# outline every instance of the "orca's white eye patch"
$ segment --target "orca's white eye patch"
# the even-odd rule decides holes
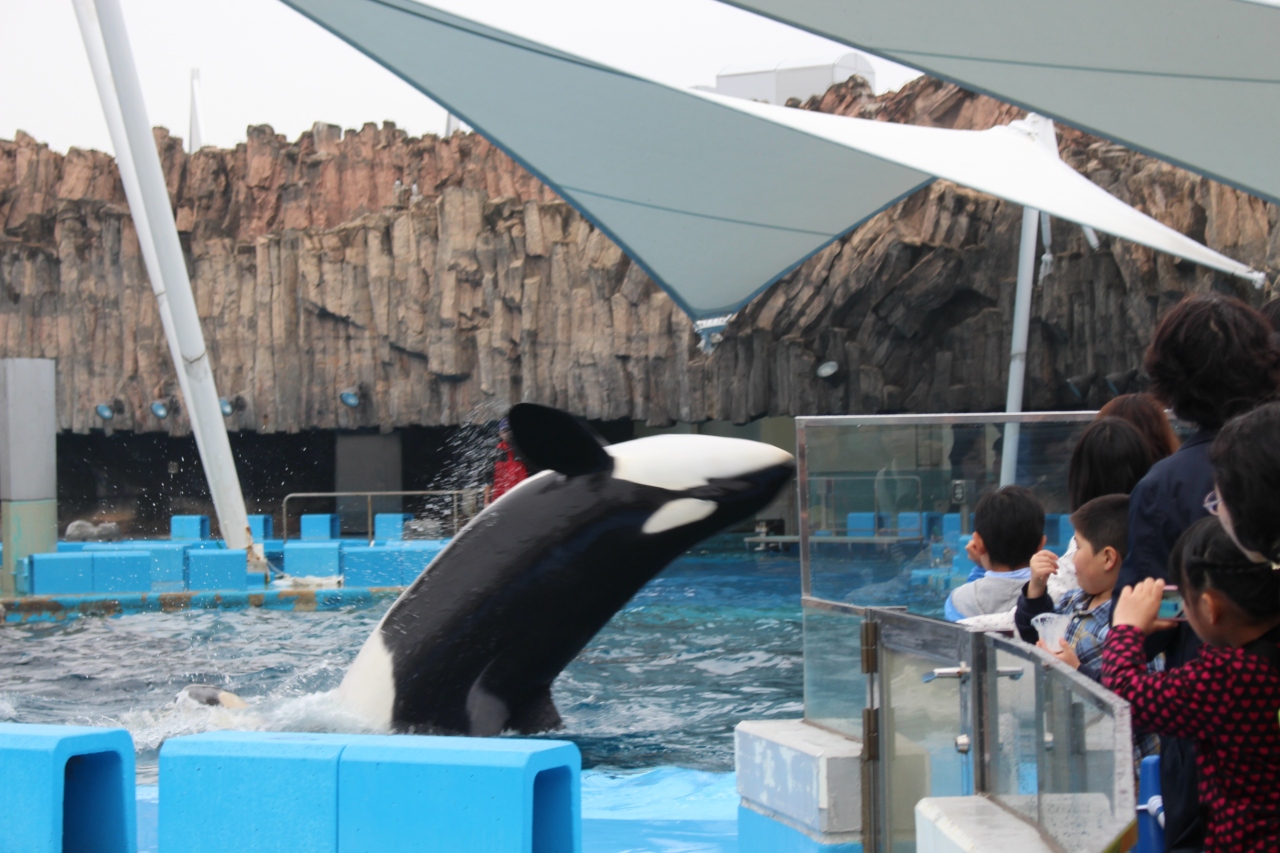
[[[715,512],[718,505],[714,501],[689,498],[679,498],[664,504],[647,519],[642,527],[642,532],[646,534],[654,534],[686,525],[705,519]]]

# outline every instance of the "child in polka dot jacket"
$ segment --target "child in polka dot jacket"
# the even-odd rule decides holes
[[[1280,573],[1269,562],[1255,563],[1243,555],[1215,517],[1199,520],[1181,536],[1171,557],[1171,575],[1183,597],[1185,618],[1206,646],[1189,664],[1166,672],[1149,672],[1143,649],[1144,636],[1171,624],[1157,618],[1165,583],[1152,577],[1122,591],[1103,653],[1103,684],[1131,703],[1134,727],[1196,741],[1200,800],[1208,811],[1205,853],[1280,850]]]

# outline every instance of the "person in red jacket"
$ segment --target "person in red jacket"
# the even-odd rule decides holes
[[[1103,685],[1131,703],[1133,725],[1138,728],[1195,742],[1200,806],[1206,811],[1205,853],[1280,851],[1280,571],[1269,562],[1255,563],[1241,553],[1216,517],[1196,521],[1178,540],[1171,559],[1172,574],[1183,597],[1186,620],[1204,645],[1198,657],[1170,671],[1149,672],[1143,648],[1145,637],[1168,623],[1157,619],[1165,584],[1161,579],[1149,578],[1124,588],[1113,611],[1113,624],[1103,651]]]
[[[492,481],[487,502],[495,501],[528,477],[528,469],[523,460],[516,453],[508,420],[504,416],[499,423],[499,439],[492,477]]]

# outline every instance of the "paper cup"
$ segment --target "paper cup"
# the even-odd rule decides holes
[[[1067,615],[1055,613],[1044,613],[1033,617],[1031,621],[1047,648],[1055,652],[1060,649],[1060,642],[1064,637],[1071,618]]]

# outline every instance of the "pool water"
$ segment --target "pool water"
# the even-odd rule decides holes
[[[0,721],[125,726],[138,746],[138,782],[154,785],[158,750],[165,738],[219,728],[358,732],[359,722],[342,714],[325,695],[339,684],[346,669],[388,604],[373,607],[309,613],[257,609],[138,614],[115,618],[84,618],[64,623],[34,623],[0,628]],[[799,567],[795,556],[706,550],[683,556],[645,587],[561,675],[552,690],[565,727],[551,736],[573,740],[581,747],[585,767],[635,769],[674,765],[706,771],[731,771],[733,764],[733,727],[743,719],[795,718],[803,713]],[[238,712],[173,702],[181,687],[195,682],[216,684],[244,696],[251,708]]]

